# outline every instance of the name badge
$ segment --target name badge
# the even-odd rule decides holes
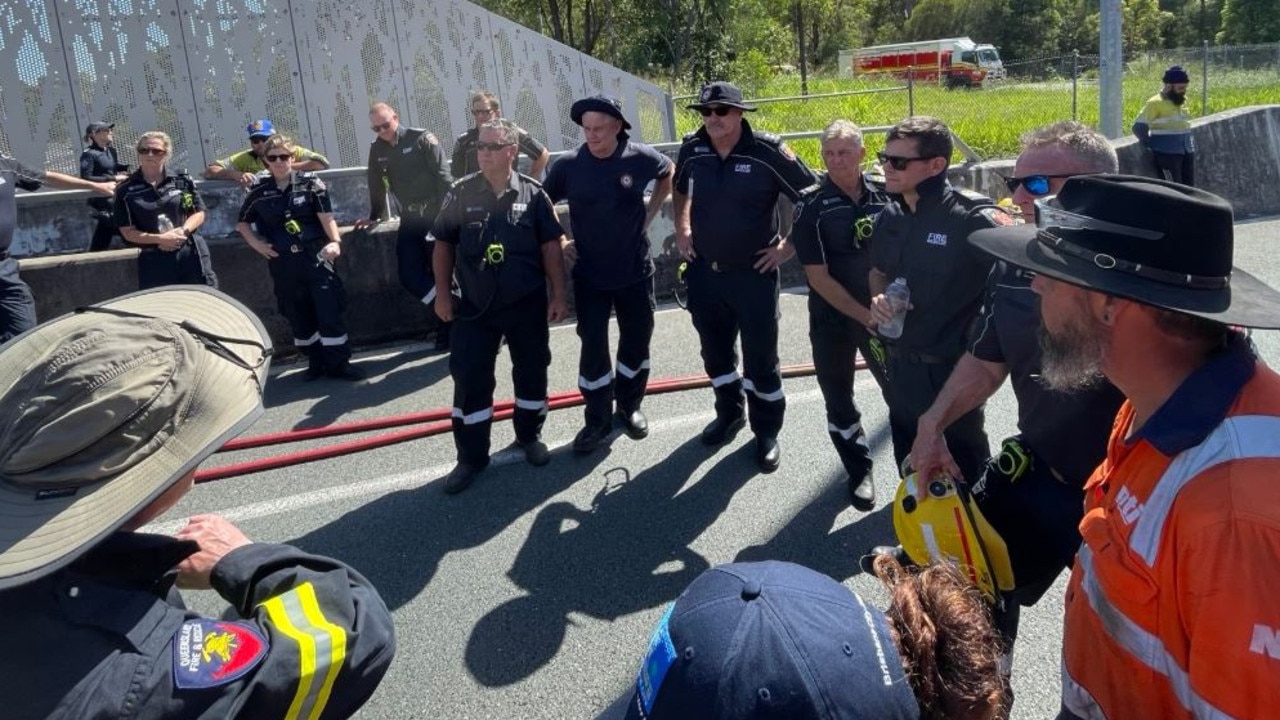
[[[750,163],[740,163],[736,164],[734,170],[738,173],[750,173],[752,166]]]

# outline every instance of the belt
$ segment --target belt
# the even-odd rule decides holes
[[[703,261],[703,264],[710,268],[713,272],[722,273],[733,271],[753,269],[751,262],[743,263],[736,263],[717,261]]]

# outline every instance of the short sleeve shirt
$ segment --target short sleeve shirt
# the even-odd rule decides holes
[[[41,170],[33,170],[14,158],[0,155],[0,252],[7,252],[11,244],[16,225],[17,216],[15,190],[20,189],[31,191],[40,190],[45,180],[45,173]]]
[[[287,187],[281,190],[273,177],[263,178],[252,188],[240,211],[239,221],[255,225],[260,233],[275,247],[288,247],[301,241],[313,244],[326,242],[327,238],[319,217],[321,213],[332,213],[332,204],[326,185],[313,174],[294,172]],[[291,234],[286,226],[289,220],[297,220],[300,232]]]
[[[651,181],[670,176],[671,161],[648,145],[622,140],[609,158],[596,158],[584,145],[562,156],[551,167],[543,188],[554,202],[568,200],[571,225],[578,258],[573,270],[575,278],[601,290],[612,290],[641,281],[653,273],[649,240],[644,229],[646,210],[644,191]]]
[[[455,246],[455,271],[464,304],[463,315],[471,315],[487,309],[497,309],[523,299],[540,290],[545,292],[546,272],[542,258],[542,244],[556,242],[564,233],[548,196],[532,178],[513,172],[501,195],[495,195],[486,179],[477,173],[456,183],[447,194],[432,231],[436,240]],[[486,249],[492,244],[502,244],[504,257],[500,263],[489,263],[486,258]]]
[[[202,198],[190,178],[168,174],[154,187],[143,178],[139,169],[117,187],[114,201],[113,214],[116,224],[121,227],[132,227],[141,232],[148,233],[160,233],[160,216],[166,216],[175,228],[179,227],[192,215],[205,209]]]
[[[888,197],[880,186],[864,176],[862,180],[863,193],[858,200],[853,200],[828,177],[824,176],[819,186],[805,193],[796,208],[796,219],[792,229],[791,240],[801,265],[826,265],[830,274],[860,303],[867,305],[870,299],[868,281],[871,264],[871,230],[876,218],[888,202]],[[822,301],[820,296],[815,293],[810,296]]]

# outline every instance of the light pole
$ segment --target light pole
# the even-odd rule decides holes
[[[1099,130],[1105,136],[1113,139],[1122,136],[1123,90],[1123,61],[1121,0],[1100,0],[1100,115]]]

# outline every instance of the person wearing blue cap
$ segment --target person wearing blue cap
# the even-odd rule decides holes
[[[1001,708],[998,643],[980,594],[949,564],[907,572],[890,557],[877,559],[877,569],[892,597],[884,613],[832,578],[799,565],[774,561],[723,565],[704,572],[669,607],[654,630],[625,713],[626,720],[851,720],[858,717],[888,720],[990,720]]]
[[[265,156],[265,144],[271,136],[277,134],[273,124],[269,119],[259,119],[247,124],[246,131],[249,135],[250,149],[237,152],[224,159],[217,160],[207,166],[204,175],[205,179],[216,179],[236,182],[247,188],[253,185],[260,174],[269,169]],[[293,148],[293,157],[290,170],[298,172],[312,172],[329,168],[330,164],[326,156],[298,145]]]
[[[578,334],[582,341],[578,383],[585,400],[585,425],[572,442],[576,453],[589,453],[601,444],[612,432],[614,410],[627,435],[638,440],[648,435],[648,423],[640,408],[650,371],[649,345],[654,325],[653,264],[646,230],[671,191],[674,163],[646,144],[629,140],[629,128],[618,99],[599,95],[578,100],[571,107],[570,118],[583,128],[585,143],[555,161],[543,187],[554,202],[568,201],[574,241],[564,243],[564,253],[572,268]],[[615,373],[609,355],[609,315],[615,311],[620,331]],[[651,182],[655,187],[646,202],[645,191]]]
[[[1133,124],[1132,131],[1142,145],[1151,152],[1157,177],[1190,186],[1194,186],[1194,139],[1191,130],[1191,116],[1185,108],[1186,93],[1189,83],[1189,75],[1181,66],[1173,65],[1163,74],[1163,89],[1148,100]]]

